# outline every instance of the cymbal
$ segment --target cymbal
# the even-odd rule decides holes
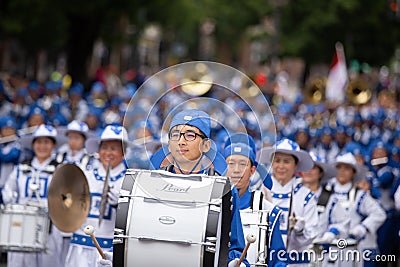
[[[60,230],[64,232],[75,232],[85,221],[89,211],[90,205],[90,195],[89,186],[83,171],[77,166],[73,164],[63,164],[57,168],[53,175],[48,192],[48,203],[49,215],[54,225]]]

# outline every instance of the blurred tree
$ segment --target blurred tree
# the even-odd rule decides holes
[[[101,35],[108,40],[113,40],[119,31],[116,29],[119,18],[124,14],[135,13],[136,7],[136,1],[122,0],[101,0],[93,1],[61,0],[57,1],[45,0],[6,0],[1,3],[0,32],[3,41],[9,39],[18,39],[28,55],[34,56],[42,49],[47,51],[50,57],[50,62],[54,62],[61,51],[66,51],[68,63],[68,71],[75,81],[88,82],[88,77],[87,72],[89,60],[95,40]],[[102,31],[107,28],[108,26],[108,31]]]
[[[309,63],[331,62],[335,41],[343,42],[347,59],[354,58],[372,65],[387,63],[400,41],[399,21],[388,16],[389,6],[388,1],[360,0],[339,0],[321,1],[299,0],[177,0],[173,1],[155,0],[150,1],[140,0],[99,0],[93,1],[63,0],[54,1],[48,0],[1,0],[0,5],[0,46],[7,40],[19,40],[28,56],[35,57],[41,49],[47,51],[51,62],[55,62],[55,58],[62,52],[67,52],[68,70],[75,80],[87,82],[89,60],[95,40],[100,37],[108,47],[124,42],[135,43],[140,32],[147,23],[156,23],[163,28],[163,49],[168,50],[168,44],[175,42],[186,45],[189,49],[186,59],[196,59],[198,50],[199,27],[205,19],[210,18],[215,22],[215,33],[219,55],[225,54],[226,58],[234,59],[238,53],[239,45],[248,27],[260,23],[266,16],[279,18],[279,56],[301,56]],[[135,28],[135,34],[125,34],[120,22],[123,17]],[[282,2],[279,9],[272,8]]]
[[[336,41],[341,41],[344,45],[347,60],[348,59],[355,58],[361,61],[374,65],[386,64],[392,55],[396,47],[400,42],[399,22],[394,21],[387,16],[388,10],[388,5],[385,1],[363,0],[340,0],[320,1],[298,0],[290,0],[288,4],[284,7],[282,15],[282,33],[282,55],[302,56],[310,63],[330,62],[334,49],[334,45]]]

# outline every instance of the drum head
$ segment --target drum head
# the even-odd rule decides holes
[[[80,168],[73,164],[64,164],[57,168],[53,176],[49,187],[48,196],[48,205],[50,218],[56,227],[63,232],[75,232],[85,221],[89,211],[90,203],[90,196],[89,185],[83,172]]]

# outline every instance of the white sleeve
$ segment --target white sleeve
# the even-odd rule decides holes
[[[303,247],[303,248],[312,243],[314,239],[318,234],[318,218],[317,207],[316,202],[314,196],[313,196],[304,207],[303,214],[295,215],[305,218],[305,223],[304,230],[298,234],[296,231],[291,231],[291,235],[290,237],[291,241],[290,249],[295,249]],[[304,203],[298,203],[301,205]]]
[[[369,232],[376,232],[381,225],[383,224],[386,219],[386,213],[384,209],[380,206],[378,202],[371,197],[369,193],[363,192],[365,196],[360,205],[360,210],[361,214],[367,216],[361,223],[367,228]],[[356,206],[359,200],[359,196],[357,199]],[[359,194],[360,197],[363,194]]]
[[[6,182],[6,183],[2,191],[3,202],[6,204],[9,203],[16,203],[18,195],[18,194],[17,188],[18,190],[17,182],[17,173],[19,169],[18,166],[14,167],[14,168]]]
[[[394,195],[395,206],[397,210],[400,210],[400,187],[399,185]]]

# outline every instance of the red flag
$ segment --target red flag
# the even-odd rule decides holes
[[[339,104],[344,102],[345,98],[345,93],[348,82],[348,77],[346,64],[345,59],[343,45],[339,42],[335,46],[335,52],[328,76],[326,88],[326,99],[329,101],[334,102]]]

